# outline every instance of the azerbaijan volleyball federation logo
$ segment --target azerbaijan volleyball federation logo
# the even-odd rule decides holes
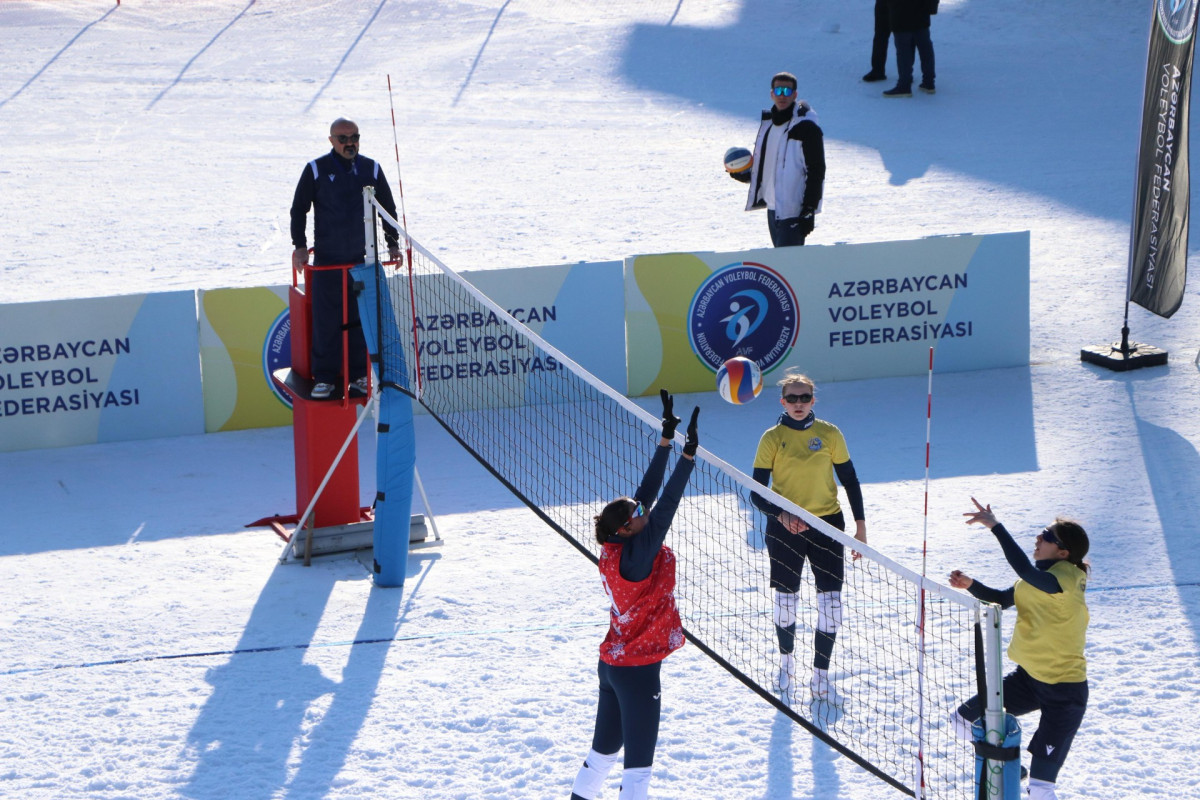
[[[289,309],[285,309],[276,318],[269,329],[263,345],[262,356],[262,368],[266,382],[273,394],[288,407],[292,406],[291,398],[279,389],[272,377],[273,372],[278,369],[291,366],[291,325]]]
[[[1196,8],[1197,0],[1157,0],[1157,15],[1164,32],[1174,43],[1181,44],[1189,40],[1193,34],[1196,20]]]
[[[718,269],[699,286],[691,302],[687,319],[690,345],[701,360],[715,373],[730,357],[742,356],[754,361],[764,374],[788,356],[798,336],[799,314],[793,290],[778,273],[764,265],[751,262],[736,262]]]

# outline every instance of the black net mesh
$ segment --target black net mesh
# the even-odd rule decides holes
[[[919,578],[869,550],[853,561],[847,539],[845,582],[841,593],[842,619],[829,667],[836,694],[832,700],[814,700],[809,689],[818,603],[807,571],[798,595],[795,648],[797,682],[787,692],[779,689],[780,658],[773,613],[775,599],[764,540],[765,516],[750,503],[752,479],[702,450],[667,541],[677,556],[677,602],[689,638],[769,703],[900,791],[918,793],[923,763],[925,798],[973,798],[974,756],[969,746],[955,739],[947,718],[959,703],[974,693],[974,606],[952,595],[926,590],[923,646],[920,623],[922,601]],[[659,438],[658,420],[583,371],[415,244],[408,269],[385,280],[383,316],[394,314],[398,330],[381,338],[380,378],[413,396],[466,448],[548,524],[595,562],[599,551],[593,535],[593,517],[609,500],[635,491]],[[777,495],[768,494],[774,504],[795,508]]]

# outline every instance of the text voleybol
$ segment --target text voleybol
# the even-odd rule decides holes
[[[827,313],[834,324],[873,322],[882,321],[886,324],[875,327],[831,330],[828,335],[828,347],[884,344],[973,336],[973,321],[963,321],[952,323],[933,322],[929,318],[943,316],[939,305],[931,298],[894,300],[886,296],[922,292],[954,291],[968,286],[967,273],[943,274],[894,278],[838,282],[831,284],[827,298],[888,298],[881,302],[855,303],[827,307]]]

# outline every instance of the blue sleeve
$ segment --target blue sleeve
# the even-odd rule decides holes
[[[1049,594],[1060,593],[1062,589],[1056,577],[1051,573],[1038,568],[1022,550],[1002,524],[998,524],[991,529],[1000,544],[1007,560],[1019,578],[1038,589]]]
[[[648,508],[652,506],[662,485],[669,456],[671,452],[671,446],[658,446],[637,490],[633,498],[640,501]]]
[[[750,499],[753,505],[769,517],[776,517],[782,509],[756,493],[752,493]],[[758,483],[769,487],[772,471],[770,468],[760,467],[755,467],[752,476]]]
[[[983,584],[975,579],[967,591],[973,596],[985,602],[998,604],[1003,610],[1014,606],[1014,590],[1012,586],[1006,590],[998,590]]]
[[[668,532],[694,466],[694,460],[680,458],[661,496],[650,512],[646,527],[639,534],[630,538],[623,546],[620,565],[620,574],[626,581],[639,582],[649,577],[655,560]],[[664,468],[669,447],[662,447]]]
[[[848,460],[840,464],[834,464],[834,468],[839,481],[845,489],[854,520],[865,520],[865,511],[861,487],[852,461]]]
[[[294,248],[307,248],[306,231],[307,214],[313,204],[315,183],[312,174],[311,166],[306,165],[298,183],[295,191],[290,213],[291,217],[291,237]]]

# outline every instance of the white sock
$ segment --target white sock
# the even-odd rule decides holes
[[[778,679],[778,686],[783,691],[788,691],[795,682],[795,665],[794,654],[789,653],[785,654],[781,654],[781,661]]]
[[[810,689],[815,696],[824,696],[830,694],[832,690],[828,670],[824,669],[814,668],[812,678],[810,684]]]
[[[620,796],[620,800],[646,800],[651,777],[652,767],[630,769],[626,768],[623,772]]]
[[[1028,788],[1028,797],[1032,800],[1058,800],[1055,788],[1055,783],[1044,781],[1040,779],[1030,778]]]
[[[617,760],[619,752],[607,755],[591,750],[588,755],[576,778],[572,789],[573,793],[587,800],[593,800],[597,797],[606,778]]]

